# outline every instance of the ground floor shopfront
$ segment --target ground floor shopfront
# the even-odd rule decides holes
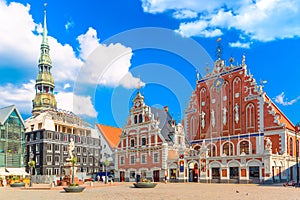
[[[149,168],[144,168],[138,169],[132,168],[127,170],[123,169],[118,170],[115,174],[115,181],[124,182],[134,182],[138,181],[149,180],[153,182],[160,182],[164,180],[166,172],[166,170],[159,168],[155,168],[147,169]]]
[[[296,180],[297,176],[297,166],[295,160],[282,155],[276,155],[267,154],[259,156],[250,155],[240,156],[214,157],[198,158],[196,156],[192,157],[187,157],[183,159],[174,160],[168,163],[167,175],[170,182],[193,182],[216,183],[269,183],[284,182],[288,180]]]

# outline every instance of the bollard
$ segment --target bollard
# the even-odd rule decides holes
[[[91,180],[90,185],[92,188],[93,186],[93,182]]]

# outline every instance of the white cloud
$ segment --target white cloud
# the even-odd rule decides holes
[[[219,29],[210,29],[209,27],[209,23],[205,22],[207,21],[205,21],[201,20],[197,21],[186,23],[181,23],[179,29],[175,31],[177,32],[183,36],[186,37],[194,36],[196,35],[204,37],[213,37],[220,36],[223,34],[221,30]]]
[[[230,48],[231,47],[242,48],[249,49],[250,48],[250,44],[252,43],[249,42],[243,43],[239,41],[231,43],[229,43]]]
[[[79,36],[78,37],[77,39],[79,42],[80,57],[85,60],[86,60],[89,55],[99,46],[99,40],[97,37],[97,31],[94,29],[90,27],[86,33]]]
[[[68,83],[66,84],[65,84],[63,88],[64,90],[70,88],[72,86]]]
[[[207,3],[206,1],[192,0],[179,2],[174,0],[141,0],[143,8],[145,12],[154,13],[173,12],[174,18],[177,18],[175,14],[183,9],[196,11],[199,17],[192,21],[181,23],[177,31],[178,32],[185,36],[192,36],[211,37],[212,34],[204,34],[205,31],[212,32],[217,35],[214,30],[228,30],[232,28],[239,31],[253,40],[264,41],[270,41],[278,39],[291,38],[300,36],[300,26],[299,22],[300,16],[300,1],[290,0],[259,0],[255,1],[249,0],[243,0],[239,1],[231,0],[212,0]],[[205,27],[200,25],[205,23]]]
[[[275,102],[284,106],[292,105],[293,104],[297,102],[300,98],[300,96],[297,97],[297,98],[290,101],[289,101],[286,99],[285,98],[284,92],[282,92],[282,93],[278,95],[274,98]]]
[[[74,26],[74,22],[72,21],[68,21],[65,25],[65,29],[68,31],[70,28]]]
[[[98,84],[110,87],[116,87],[121,85],[125,88],[132,88],[137,87],[139,80],[138,78],[133,77],[129,70],[131,63],[130,61],[133,53],[131,48],[126,47],[119,43],[107,45],[103,44],[99,44],[97,48],[89,55],[84,64],[77,79],[77,83],[81,83]]]
[[[12,84],[8,84],[1,86],[0,87],[0,97],[1,95],[0,102],[0,107],[8,106],[13,104],[17,106],[21,113],[27,113],[27,114],[31,113],[32,105],[32,100],[34,99],[35,91],[35,81],[31,79],[28,83],[24,83],[20,85]]]
[[[71,92],[63,93],[65,92],[61,92],[55,95],[57,102],[57,107],[60,109],[71,111],[78,115],[84,115],[90,117],[97,117],[97,112],[95,109],[90,96],[83,96],[75,95]]]
[[[196,18],[197,16],[197,12],[191,10],[185,9],[181,10],[178,10],[173,13],[173,17],[177,19],[189,19]]]

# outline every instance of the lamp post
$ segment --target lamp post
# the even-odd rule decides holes
[[[295,131],[296,147],[296,171],[297,169],[296,176],[297,176],[296,179],[296,186],[299,187],[299,169],[298,160],[299,148],[299,144],[297,135],[299,131],[299,125],[300,125],[298,122],[295,128],[296,129]]]

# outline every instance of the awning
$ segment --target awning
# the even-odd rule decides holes
[[[30,174],[26,172],[24,168],[6,168],[6,171],[8,171],[9,175],[16,175],[19,176],[28,175]]]

